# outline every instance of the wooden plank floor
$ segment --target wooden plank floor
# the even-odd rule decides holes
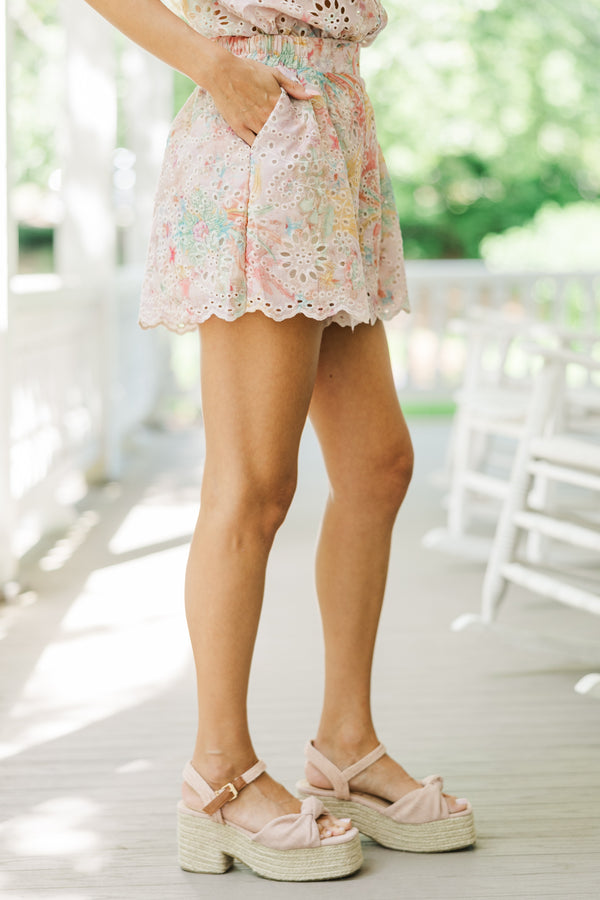
[[[569,651],[532,651],[526,639],[510,643],[495,633],[451,632],[448,626],[459,613],[478,610],[482,570],[478,564],[438,555],[419,546],[424,531],[443,522],[439,493],[428,484],[428,473],[441,462],[449,429],[446,421],[414,420],[412,427],[417,455],[416,475],[396,528],[391,571],[377,655],[374,688],[380,737],[415,776],[441,771],[448,789],[473,802],[479,837],[476,849],[432,856],[397,853],[364,842],[365,867],[357,876],[340,883],[289,885],[263,881],[240,865],[224,876],[196,876],[180,871],[175,863],[174,814],[181,767],[191,749],[195,717],[192,670],[183,619],[182,588],[187,548],[195,519],[201,468],[201,435],[197,432],[141,432],[132,442],[129,467],[123,482],[97,490],[70,531],[26,568],[31,591],[22,604],[0,610],[0,675],[2,680],[0,894],[8,898],[67,900],[192,900],[196,898],[345,898],[374,900],[448,898],[597,898],[600,893],[600,703],[572,692],[575,681],[591,667]],[[251,717],[256,746],[274,775],[291,786],[301,774],[303,745],[316,726],[322,679],[321,640],[312,580],[312,552],[326,485],[314,439],[308,431],[303,442],[299,492],[273,552],[251,691]],[[505,625],[600,641],[600,620],[511,589],[499,620]]]

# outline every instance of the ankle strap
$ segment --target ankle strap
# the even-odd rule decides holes
[[[214,798],[203,808],[203,812],[212,815],[223,806],[237,797],[239,792],[266,770],[266,765],[261,759],[249,769],[241,775],[236,777],[233,781],[228,783],[215,792]]]
[[[239,776],[215,791],[212,800],[203,807],[202,811],[211,816],[227,803],[235,799],[240,791],[266,770],[266,763],[259,759],[255,764]],[[206,794],[207,783],[192,766],[189,762],[185,767],[183,775],[186,782],[201,796]]]
[[[355,763],[341,770],[315,747],[311,740],[306,744],[305,751],[307,759],[327,777],[331,784],[336,798],[346,800],[350,797],[349,781],[380,758],[387,752],[383,744],[379,745]]]
[[[383,744],[379,744],[375,749],[371,751],[361,759],[343,770],[344,777],[349,781],[379,759],[386,753],[386,749]]]

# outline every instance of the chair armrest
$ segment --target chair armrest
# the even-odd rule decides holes
[[[552,337],[565,344],[575,342],[592,345],[600,342],[600,333],[587,330],[577,330],[547,322],[535,322],[530,330],[535,341],[538,339],[538,334],[541,338],[548,337]]]
[[[447,330],[454,334],[469,334],[474,332],[483,334],[490,333],[494,335],[516,335],[528,332],[535,323],[531,317],[526,315],[516,318],[510,318],[505,313],[495,310],[480,306],[473,306],[467,310],[465,316],[450,319],[447,324]]]
[[[538,355],[549,361],[580,365],[591,370],[600,370],[600,359],[594,357],[586,353],[580,353],[560,348],[553,348],[533,342],[524,344],[524,348],[533,356]]]

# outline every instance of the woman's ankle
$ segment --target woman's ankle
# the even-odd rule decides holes
[[[196,749],[191,760],[192,767],[212,786],[218,787],[236,778],[256,763],[258,758],[252,747],[233,751],[208,750],[204,751]]]
[[[352,764],[374,749],[380,743],[372,723],[355,724],[347,723],[322,723],[319,728],[314,743],[316,748],[341,769]]]

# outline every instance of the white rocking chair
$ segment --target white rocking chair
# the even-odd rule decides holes
[[[537,346],[533,352],[543,358],[543,367],[535,379],[522,434],[515,456],[510,480],[493,541],[483,585],[481,616],[463,615],[452,626],[456,630],[478,622],[485,625],[493,622],[509,584],[517,584],[563,604],[600,615],[600,416],[600,387],[586,376],[586,391],[573,393],[574,402],[569,402],[567,373],[574,366],[583,367],[587,374],[600,372],[600,359],[566,350]],[[547,490],[549,484],[559,485],[583,497],[588,502],[575,504],[572,495],[567,511],[558,502],[558,491]],[[576,688],[580,693],[600,693],[600,674],[591,674],[581,679]],[[524,532],[530,544],[526,558],[519,556],[519,538]],[[540,479],[545,490],[531,490],[535,479]],[[592,506],[590,497],[598,498]],[[552,544],[552,552],[544,550]]]
[[[466,319],[455,322],[452,328],[464,334],[468,344],[467,364],[462,386],[455,396],[457,404],[447,459],[445,477],[435,479],[447,482],[447,520],[444,526],[432,529],[423,537],[423,545],[487,563],[500,507],[507,495],[510,473],[516,447],[524,432],[534,376],[528,347],[534,338],[563,349],[579,344],[588,347],[600,338],[539,322],[521,314],[511,318],[493,311],[475,308]],[[541,476],[536,479],[536,488],[541,495],[548,489]],[[530,552],[535,553],[536,538],[531,538]]]

